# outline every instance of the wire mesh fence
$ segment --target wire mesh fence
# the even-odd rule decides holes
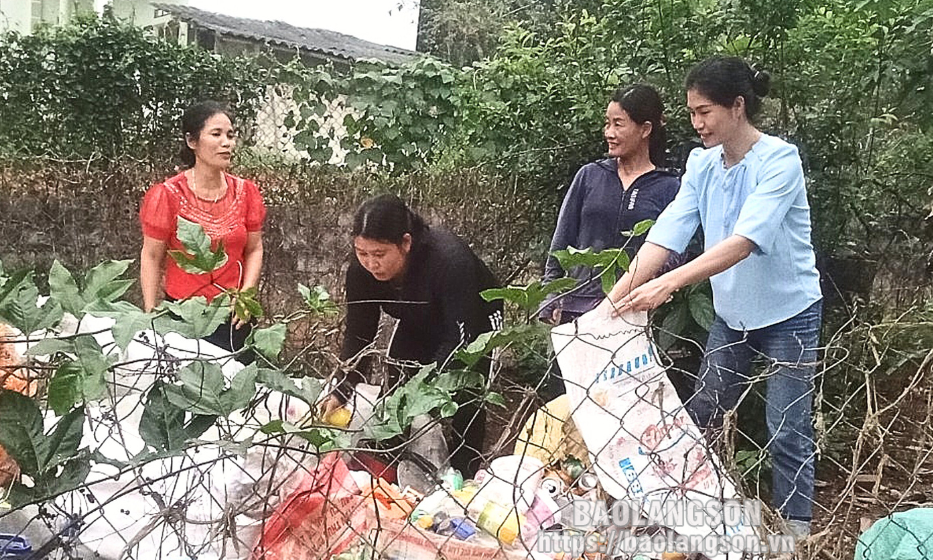
[[[907,515],[930,503],[933,399],[928,354],[893,373],[884,371],[890,339],[879,332],[862,339],[852,327],[830,336],[817,350],[812,384],[793,400],[813,399],[815,432],[811,440],[801,428],[793,434],[804,453],[790,474],[784,496],[804,497],[812,511],[811,535],[788,541],[776,537],[794,533],[782,519],[775,432],[792,419],[781,413],[777,430],[762,421],[784,364],[763,354],[739,385],[737,403],[728,403],[720,430],[702,430],[695,425],[696,392],[681,400],[667,375],[673,363],[648,342],[651,331],[643,322],[564,324],[553,337],[555,351],[537,382],[517,379],[509,370],[520,353],[537,351],[513,342],[482,382],[458,397],[488,410],[480,471],[456,474],[446,468],[450,452],[464,441],[452,432],[439,403],[419,403],[410,384],[361,388],[352,404],[354,415],[344,430],[323,424],[310,403],[262,384],[249,403],[217,421],[179,450],[152,453],[141,416],[158,411],[156,382],[176,383],[186,367],[208,362],[221,364],[228,389],[243,367],[204,343],[143,331],[125,351],[114,348],[105,399],[88,405],[81,440],[96,456],[87,478],[53,499],[7,511],[0,520],[3,532],[29,538],[35,558],[555,558],[588,557],[637,558],[636,545],[644,558],[677,558],[677,551],[703,552],[712,559],[734,542],[739,547],[724,558],[881,558],[888,554],[891,528],[857,537],[873,522],[891,514]],[[31,356],[21,334],[7,332],[5,372],[41,383],[48,378],[45,358]],[[922,520],[894,517],[889,521],[902,545],[928,558],[931,542]],[[411,425],[400,425],[399,435],[388,439],[376,428],[386,426],[389,398],[407,390]],[[107,321],[86,317],[80,331],[94,333],[103,348],[110,344]],[[567,393],[546,403],[541,395],[559,368]],[[709,503],[732,504],[731,499],[742,505],[739,517],[717,516]],[[801,464],[810,458],[817,462],[812,496],[799,489],[811,485]],[[864,340],[874,365],[862,363],[852,340]],[[340,377],[337,369],[303,373],[321,377]],[[910,330],[910,323],[865,327]],[[290,430],[270,430],[274,422],[288,422]],[[752,551],[753,541],[772,551]],[[192,416],[172,420],[190,426]],[[691,516],[691,502],[704,506]],[[504,406],[489,395],[504,394]],[[65,325],[58,336],[74,334]],[[368,351],[384,357],[384,347]],[[602,518],[597,503],[608,507]]]
[[[254,148],[291,159],[303,158],[307,159],[311,156],[306,149],[307,139],[302,143],[299,135],[311,134],[323,140],[329,151],[329,157],[315,163],[337,165],[343,164],[348,150],[344,144],[348,141],[348,133],[344,121],[347,116],[360,116],[348,105],[346,96],[340,94],[332,99],[313,100],[322,104],[322,109],[319,114],[310,115],[306,121],[301,110],[303,105],[306,113],[309,100],[299,103],[295,98],[295,86],[285,83],[278,83],[266,87],[265,94],[259,103],[255,118],[246,129],[245,141]]]
[[[612,546],[632,558],[633,537],[667,538],[644,557],[675,558],[677,538],[698,537],[696,524],[713,533],[716,518],[656,522],[640,504],[651,479],[658,504],[683,504],[686,483],[704,472],[703,503],[754,500],[742,531],[729,533],[775,545],[790,529],[775,510],[779,459],[774,433],[793,420],[801,458],[814,460],[811,535],[793,543],[797,558],[884,558],[897,544],[928,558],[931,543],[921,515],[933,499],[933,386],[930,379],[931,318],[922,281],[906,280],[894,266],[880,270],[881,286],[897,283],[896,300],[884,289],[873,295],[873,305],[827,305],[821,340],[776,359],[753,343],[747,350],[752,367],[732,380],[738,395],[724,406],[721,429],[705,431],[696,426],[695,407],[702,344],[644,325],[607,326],[593,339],[579,331],[551,349],[543,326],[525,327],[522,313],[512,313],[506,327],[526,328],[529,336],[502,343],[495,365],[480,384],[439,396],[429,388],[453,387],[449,371],[433,372],[420,386],[380,385],[381,399],[362,392],[347,430],[323,423],[301,390],[260,380],[250,400],[207,427],[191,400],[186,415],[158,414],[163,393],[152,388],[178,384],[198,364],[217,363],[223,372],[217,395],[230,390],[242,367],[202,343],[148,332],[128,348],[114,347],[110,338],[98,342],[108,356],[105,397],[88,405],[79,430],[68,433],[93,455],[88,473],[72,472],[75,483],[55,497],[21,505],[12,497],[0,516],[11,559],[17,535],[28,539],[34,558],[349,558],[522,557]],[[425,209],[426,215],[459,231],[505,281],[527,279],[543,201],[530,200],[513,181],[469,175],[400,179],[387,187],[360,176],[327,176],[299,167],[250,169],[271,207],[262,299],[275,316],[288,315],[296,303],[289,295],[297,281],[325,284],[337,295],[348,245],[339,232],[348,227],[346,211],[368,192],[390,187]],[[145,184],[159,179],[159,170],[124,163],[100,167],[96,161],[6,167],[0,174],[6,248],[23,262],[50,263],[54,257],[85,269],[108,257],[133,257],[137,249],[135,208]],[[268,367],[310,384],[339,378],[348,365],[335,358],[340,317],[310,317],[290,323],[285,357]],[[44,396],[57,364],[55,355],[31,355],[22,334],[5,334],[4,388],[28,393],[42,412],[38,427],[44,439],[55,441],[57,418]],[[479,472],[461,472],[463,487],[443,463],[463,441],[452,428],[443,406],[446,397],[460,405],[473,403],[486,414]],[[793,396],[794,413],[772,409],[773,387],[785,377],[774,365],[812,364],[812,382]],[[660,340],[663,334],[677,342],[670,352],[664,343],[630,356],[621,351],[635,340]],[[31,484],[7,458],[0,466],[6,488]],[[621,474],[600,470],[600,457],[630,451]],[[570,342],[597,350],[589,367],[565,354]],[[609,509],[608,523],[573,523],[573,512],[593,519],[601,499]],[[151,417],[161,418],[157,431],[181,448],[152,448]],[[391,365],[384,338],[368,351],[380,358],[374,374]],[[785,479],[792,496],[807,473],[798,464]],[[87,318],[79,329],[106,337],[110,325]],[[400,408],[412,413],[387,432],[390,411]],[[80,326],[65,321],[55,335],[65,339]],[[746,333],[718,350],[756,342]],[[2,420],[26,431],[37,429],[10,415]],[[367,427],[363,421],[366,408],[378,417]],[[588,380],[573,378],[574,372],[588,372]],[[565,389],[554,388],[559,371]]]

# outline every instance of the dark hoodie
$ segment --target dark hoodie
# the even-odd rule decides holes
[[[618,175],[617,159],[608,158],[584,166],[578,171],[563,202],[549,252],[573,247],[579,249],[591,248],[596,251],[625,246],[628,256],[633,258],[645,240],[644,235],[631,239],[622,235],[622,231],[631,231],[638,222],[650,219],[654,221],[674,198],[679,188],[679,180],[671,172],[655,170],[638,177],[625,192]],[[589,311],[605,297],[600,281],[592,268],[576,267],[567,273],[560,266],[557,260],[549,254],[545,267],[544,282],[567,276],[574,278],[584,284],[574,290],[549,302],[542,312],[541,316],[549,316],[555,307],[577,314]]]

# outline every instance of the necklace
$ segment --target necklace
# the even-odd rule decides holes
[[[206,197],[200,196],[197,191],[197,187],[194,170],[192,169],[190,176],[190,189],[197,199],[214,204],[216,204],[226,193],[226,179],[224,174],[222,174],[222,180],[224,187],[217,190],[216,196],[212,199]]]

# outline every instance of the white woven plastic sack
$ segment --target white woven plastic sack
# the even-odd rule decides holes
[[[603,489],[614,498],[642,504],[645,513],[654,501],[667,505],[677,501],[695,500],[707,506],[712,500],[739,499],[735,485],[723,472],[716,457],[708,451],[700,431],[692,421],[669,380],[647,333],[647,317],[644,311],[611,318],[604,305],[576,320],[552,329],[551,336],[570,402],[574,421],[582,434]],[[735,535],[754,536],[752,529],[743,523],[732,526],[676,522],[675,517],[668,517],[666,525],[681,535]],[[737,554],[717,556],[717,558],[740,558]]]
[[[53,523],[61,527],[76,518],[81,520],[76,541],[82,550],[104,560],[147,560],[156,559],[243,560],[250,557],[263,523],[281,498],[289,494],[305,472],[316,464],[316,455],[303,451],[299,442],[272,441],[269,447],[262,445],[267,437],[258,431],[265,422],[279,418],[298,424],[310,411],[309,405],[299,400],[273,391],[245,417],[239,410],[226,421],[212,427],[198,439],[204,443],[170,457],[156,458],[134,469],[122,470],[105,462],[95,462],[88,476],[86,488],[56,498],[54,509],[62,518]],[[172,332],[162,338],[151,331],[139,333],[123,353],[114,346],[111,328],[114,320],[87,315],[80,323],[80,332],[95,333],[96,341],[126,367],[113,372],[107,397],[86,407],[87,418],[81,445],[116,463],[129,461],[146,446],[138,431],[146,394],[157,377],[156,361],[168,357],[183,365],[194,359],[216,358],[229,382],[244,366],[228,357],[229,352],[203,341],[191,340]],[[72,334],[79,324],[71,318],[65,318],[62,334]],[[50,410],[45,421],[49,430],[57,419]],[[17,351],[26,353],[26,343],[17,343]],[[41,339],[40,333],[29,338]]]

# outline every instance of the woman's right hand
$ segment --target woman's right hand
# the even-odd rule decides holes
[[[335,411],[344,406],[344,403],[335,394],[331,393],[322,400],[318,402],[318,406],[319,418],[324,419],[328,418]]]
[[[538,320],[545,324],[552,326],[560,325],[561,317],[561,307],[556,307],[549,310],[547,309],[543,310],[538,316]]]

